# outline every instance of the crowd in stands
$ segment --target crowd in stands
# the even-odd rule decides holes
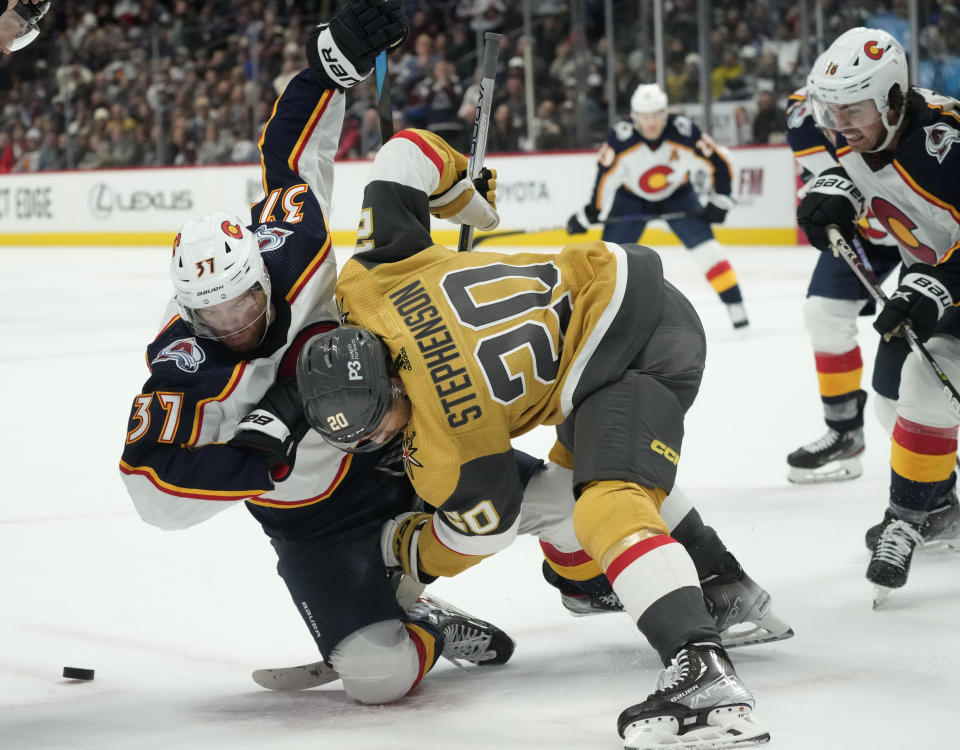
[[[239,3],[216,0],[54,0],[38,41],[20,53],[0,59],[0,172],[158,165],[195,165],[258,161],[257,138],[270,115],[273,100],[304,63],[303,40],[314,23],[333,14],[338,3],[331,0],[255,0]],[[614,0],[615,35],[607,40],[601,0],[583,0],[583,24],[572,24],[570,3],[559,0],[531,0],[534,42],[528,54],[523,37],[522,3],[505,0],[407,0],[410,32],[402,48],[390,56],[395,125],[431,128],[466,151],[475,113],[477,45],[485,30],[504,32],[488,145],[489,152],[591,148],[601,141],[609,125],[606,87],[608,62],[607,45],[612,43],[615,111],[624,115],[636,84],[657,80],[649,18],[636,0]],[[787,95],[804,83],[803,59],[812,62],[816,48],[801,49],[799,0],[713,0],[709,36],[711,97],[717,101],[751,101],[755,142],[782,142],[786,127],[783,105]],[[698,48],[697,0],[665,0],[665,84],[671,103],[699,102],[701,58]],[[920,83],[948,94],[960,94],[960,18],[956,6],[928,1],[920,41]],[[875,25],[891,31],[910,49],[906,0],[870,3],[870,10],[848,0],[824,0],[826,42],[853,25]],[[351,91],[338,158],[369,157],[381,144],[373,80]],[[533,119],[528,124],[526,97],[528,55],[534,92]]]

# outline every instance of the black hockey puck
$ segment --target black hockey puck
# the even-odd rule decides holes
[[[63,670],[62,676],[67,679],[71,679],[88,681],[94,679],[95,670],[93,669],[70,667],[64,667]]]

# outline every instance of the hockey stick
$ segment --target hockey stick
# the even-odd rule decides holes
[[[496,231],[482,234],[475,237],[474,244],[478,245],[488,240],[524,234],[533,234],[558,231],[566,231],[566,225],[561,226],[531,227],[513,230]],[[668,221],[681,218],[697,216],[698,214],[683,212],[673,212],[665,214],[652,215],[635,214],[610,218],[602,224],[614,224],[632,221],[648,221],[659,220]]]
[[[385,50],[379,53],[375,60],[375,73],[377,89],[379,121],[382,145],[386,143],[393,135],[393,123],[391,93],[386,52]]]
[[[467,177],[471,182],[479,176],[484,160],[491,112],[492,96],[500,45],[504,36],[491,32],[485,32],[485,41],[481,66],[481,77],[478,94],[477,107],[471,142],[471,147],[467,171]],[[461,227],[457,252],[468,252],[472,246],[474,227],[464,223]]]
[[[828,239],[832,248],[844,259],[877,303],[884,305],[888,299],[880,287],[874,274],[865,265],[834,224],[827,227]],[[957,414],[960,415],[960,395],[939,364],[922,343],[909,323],[905,322],[900,326],[910,346],[927,365],[929,370],[939,381],[943,392]]]
[[[253,680],[262,687],[276,691],[298,691],[320,686],[341,679],[335,669],[322,661],[290,667],[256,669],[252,674]],[[409,576],[403,575],[396,590],[398,602],[403,610],[407,611],[422,597],[428,602],[465,614],[462,610],[435,596],[424,595],[424,585],[412,581]]]

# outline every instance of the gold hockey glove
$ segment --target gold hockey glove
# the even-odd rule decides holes
[[[471,182],[466,176],[466,171],[462,171],[458,176],[458,181],[445,191],[430,197],[429,205],[431,214],[439,218],[443,218],[459,224],[467,224],[483,231],[489,231],[499,226],[500,218],[496,211],[496,194],[497,174],[495,170],[484,167],[477,178]]]
[[[418,544],[420,535],[433,516],[430,513],[411,513],[402,514],[384,523],[381,532],[381,550],[386,568],[399,568],[420,583],[430,583],[436,578],[419,572]]]

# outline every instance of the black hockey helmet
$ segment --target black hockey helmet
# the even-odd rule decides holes
[[[352,452],[365,452],[375,450],[383,446],[364,439],[373,433],[402,391],[391,382],[395,372],[389,350],[380,338],[364,328],[344,324],[333,330],[311,338],[300,352],[297,367],[298,388],[307,421],[325,440],[341,450]]]

